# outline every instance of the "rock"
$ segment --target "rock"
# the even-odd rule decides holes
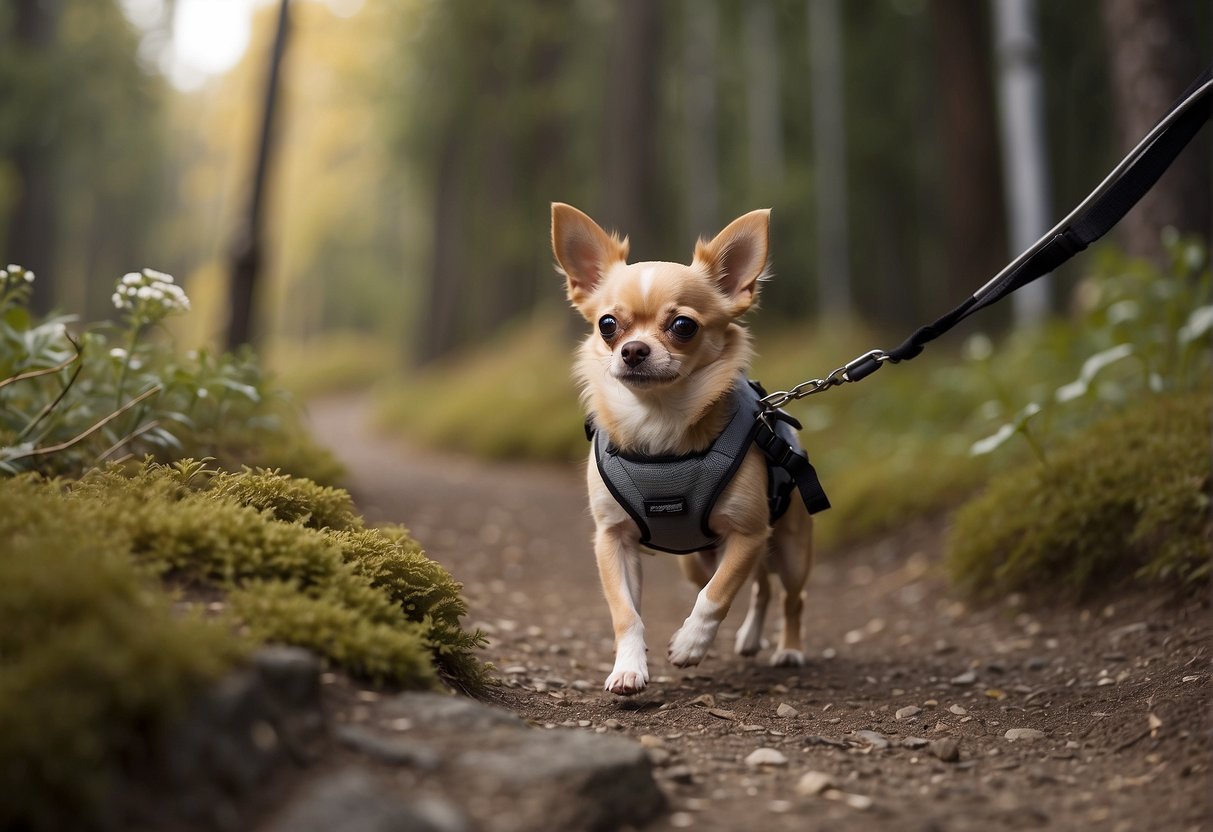
[[[1011,741],[1034,741],[1042,739],[1046,736],[1044,732],[1037,729],[1029,728],[1014,728],[1006,730],[1004,738]]]
[[[911,705],[898,709],[895,713],[895,718],[899,721],[912,718],[916,716],[922,712],[922,709],[916,706]]]
[[[413,767],[425,771],[432,771],[439,766],[439,755],[427,746],[408,739],[377,733],[362,726],[350,725],[341,725],[336,728],[334,733],[339,742],[351,749],[388,764]]]
[[[960,749],[957,741],[950,738],[942,738],[931,742],[928,748],[929,753],[944,762],[952,763],[960,761]]]
[[[709,693],[707,694],[703,694],[691,700],[689,704],[703,706],[709,708],[715,707],[716,702],[715,697]]]
[[[973,685],[977,680],[977,676],[974,670],[968,670],[950,679],[949,684],[956,686],[966,686]]]
[[[875,750],[882,750],[887,749],[890,745],[889,740],[883,735],[875,731],[867,730],[856,731],[855,736],[862,740]]]
[[[757,749],[749,754],[745,759],[745,765],[756,768],[765,767],[780,767],[785,766],[789,763],[787,757],[776,749],[764,747]]]
[[[818,795],[834,786],[833,779],[830,774],[818,771],[808,771],[799,779],[796,789],[799,794],[807,796]]]
[[[328,832],[339,829],[343,832],[465,832],[470,829],[468,822],[457,808],[446,800],[430,796],[413,795],[407,798],[389,789],[364,770],[357,768],[348,768],[329,773],[297,790],[296,796],[267,824],[260,828],[265,832]]]
[[[957,704],[953,704],[947,709],[953,714],[959,716],[964,716],[968,714],[967,710],[963,707]]]
[[[736,720],[736,716],[735,712],[728,710],[716,708],[709,708],[706,712],[710,715],[723,720],[732,721]]]
[[[662,747],[664,746],[664,742],[661,738],[654,735],[646,734],[641,736],[638,740],[641,746],[649,749]]]
[[[147,800],[163,817],[189,819],[194,825],[219,827],[242,823],[237,805],[257,802],[260,787],[281,768],[310,761],[317,753],[325,725],[320,696],[319,662],[310,652],[298,648],[276,647],[256,651],[248,666],[228,674],[197,696],[180,720],[165,734],[155,753],[158,780]]]
[[[924,738],[912,737],[906,737],[901,740],[901,746],[908,749],[913,750],[921,749],[930,745],[930,741]]]
[[[1041,657],[1030,657],[1025,663],[1025,669],[1032,671],[1039,671],[1048,667],[1049,663],[1048,659]]]
[[[777,716],[785,718],[791,718],[799,716],[799,711],[792,706],[786,703],[780,703],[776,712]]]
[[[649,751],[635,742],[618,736],[577,731],[538,731],[524,727],[509,734],[508,741],[498,741],[485,747],[459,753],[453,762],[460,792],[468,791],[479,795],[494,794],[510,799],[512,810],[527,821],[518,828],[586,830],[640,826],[652,818],[664,805],[664,798],[653,776]]]
[[[380,713],[386,718],[401,717],[409,718],[417,725],[424,725],[431,729],[438,728],[461,732],[477,732],[495,728],[524,728],[525,724],[519,717],[502,709],[485,706],[470,699],[445,694],[409,692],[383,700]]]

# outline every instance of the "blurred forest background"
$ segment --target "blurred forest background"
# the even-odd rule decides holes
[[[566,314],[548,245],[549,202],[568,201],[630,235],[635,259],[688,259],[694,240],[754,206],[774,207],[774,280],[766,290],[762,325],[855,318],[900,334],[945,310],[985,281],[1025,244],[1009,219],[1006,122],[1000,122],[1000,78],[1024,69],[1039,81],[1039,103],[1010,117],[1039,128],[1039,222],[1050,225],[1091,189],[1197,74],[1213,51],[1209,4],[1134,0],[1074,0],[1062,4],[963,0],[518,0],[508,3],[423,0],[292,0],[268,160],[252,343],[279,365],[301,356],[350,354],[372,371],[422,366],[483,343],[520,317]],[[249,241],[247,224],[271,55],[283,3],[255,1],[248,48],[231,70],[182,82],[164,70],[184,28],[236,0],[6,0],[0,7],[0,256],[37,271],[34,306],[105,318],[114,278],[133,267],[150,265],[176,275],[195,302],[185,343],[224,342],[232,260]],[[1207,130],[1116,235],[1131,254],[1160,257],[1158,229],[1170,225],[1207,236],[1210,225],[1210,144]],[[1070,284],[1063,274],[1047,301],[1054,313],[1066,311]],[[1028,29],[1012,32],[1003,13],[1012,6]]]

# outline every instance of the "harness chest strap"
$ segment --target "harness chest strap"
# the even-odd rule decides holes
[[[776,419],[773,427],[758,417],[765,412],[759,400],[765,393],[754,383],[741,378],[731,393],[733,416],[707,450],[682,456],[656,457],[625,453],[614,447],[605,432],[586,421],[587,438],[593,440],[595,462],[604,482],[613,497],[638,525],[644,546],[681,555],[714,547],[720,540],[710,529],[707,521],[716,502],[736,472],[752,443],[757,445],[768,460],[768,486],[772,523],[790,506],[792,487],[797,488],[810,514],[830,507],[812,464],[800,448],[793,428],[801,426],[783,411],[766,412],[767,417]]]

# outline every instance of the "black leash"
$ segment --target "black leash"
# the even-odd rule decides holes
[[[860,381],[875,372],[886,362],[897,363],[914,358],[922,352],[926,344],[943,335],[967,317],[1049,273],[1107,233],[1145,195],[1210,117],[1213,100],[1213,67],[1212,63],[1172,105],[1171,109],[1091,193],[1071,213],[965,301],[935,321],[919,328],[900,345],[891,351],[873,350],[860,356],[821,379],[810,379],[787,391],[777,391],[761,400],[768,410],[845,383]]]

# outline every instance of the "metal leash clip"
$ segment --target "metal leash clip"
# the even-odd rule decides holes
[[[861,355],[844,365],[835,369],[824,378],[813,378],[800,383],[790,390],[773,392],[759,400],[763,408],[760,418],[767,422],[767,414],[783,406],[791,401],[798,400],[843,384],[861,380],[877,370],[890,357],[884,350],[874,349]]]

